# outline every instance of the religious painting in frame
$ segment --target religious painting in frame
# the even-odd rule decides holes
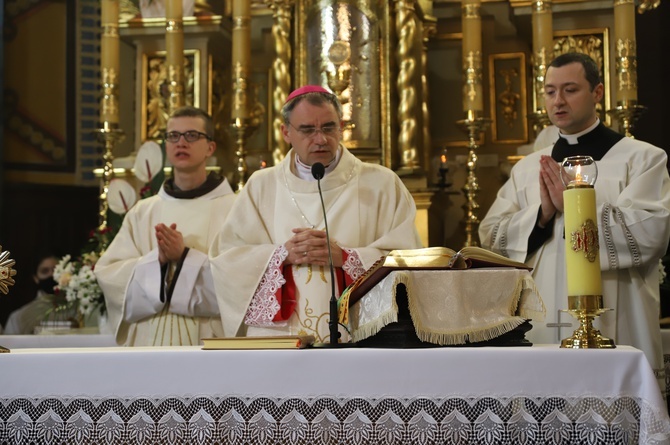
[[[162,138],[162,132],[166,128],[167,120],[169,116],[169,92],[167,78],[166,51],[157,51],[153,53],[143,54],[142,67],[142,77],[143,81],[142,90],[141,140],[156,139]],[[184,104],[200,108],[199,100],[200,94],[200,51],[196,49],[186,49],[184,53]]]
[[[599,68],[604,87],[604,93],[603,98],[596,108],[600,119],[607,127],[611,126],[611,118],[605,111],[611,109],[610,79],[609,34],[608,28],[594,28],[592,29],[554,31],[554,44],[553,49],[555,57],[568,52],[577,52],[587,54],[595,61]]]
[[[466,117],[463,108],[463,80],[462,59],[462,33],[446,33],[437,35],[428,42],[427,75],[430,92],[428,100],[428,105],[430,112],[430,128],[433,147],[469,147],[468,134],[455,123],[462,120]],[[478,142],[479,146],[484,144],[484,132],[481,132]]]
[[[525,54],[521,52],[494,54],[489,56],[489,81],[490,103],[490,115],[492,119],[492,143],[507,143],[522,144],[527,142],[528,138],[526,87],[526,71]]]

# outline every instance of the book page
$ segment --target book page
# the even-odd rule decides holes
[[[389,253],[384,262],[383,267],[408,268],[439,268],[448,267],[451,259],[456,253],[455,251],[446,247],[431,247],[427,248],[402,250],[394,250]]]
[[[523,263],[515,261],[489,250],[480,247],[472,246],[467,246],[462,248],[459,252],[461,254],[466,258],[471,260],[480,261],[487,263],[491,263],[490,267],[497,265],[502,266],[507,266],[525,269],[531,269],[530,267]],[[479,265],[480,267],[489,265]]]

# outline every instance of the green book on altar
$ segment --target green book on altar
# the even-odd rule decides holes
[[[247,337],[202,338],[203,345],[202,350],[221,350],[252,349],[303,349],[314,345],[315,339],[313,335],[290,335],[288,336],[269,336]]]

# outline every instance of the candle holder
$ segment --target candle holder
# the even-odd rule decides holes
[[[625,136],[632,138],[635,138],[631,133],[635,124],[642,114],[646,111],[647,107],[640,105],[638,105],[636,101],[623,101],[617,103],[617,106],[613,109],[608,110],[607,113],[617,119],[621,128],[623,128]]]
[[[447,182],[447,175],[449,171],[447,150],[448,149],[444,148],[439,158],[438,179],[438,183],[437,185],[440,191],[443,192],[453,184]]]
[[[475,239],[480,221],[477,213],[480,205],[476,202],[476,197],[477,193],[480,189],[476,175],[477,160],[477,156],[476,152],[478,147],[477,140],[481,132],[485,131],[491,123],[491,119],[478,116],[476,111],[468,110],[466,119],[460,120],[456,122],[459,127],[468,134],[468,139],[469,151],[468,155],[467,168],[468,173],[466,182],[462,189],[466,198],[466,202],[463,208],[466,210],[465,221],[465,227],[466,235],[465,246],[477,246],[478,242]]]
[[[116,144],[125,138],[124,132],[115,124],[104,121],[101,128],[95,130],[99,138],[104,144],[104,151],[103,158],[104,162],[101,180],[101,192],[99,196],[99,225],[98,230],[103,231],[108,227],[107,217],[108,209],[108,203],[107,199],[109,190],[110,183],[114,176],[113,167],[113,149]]]
[[[574,332],[572,336],[561,341],[561,348],[615,348],[614,341],[601,335],[593,326],[594,319],[610,309],[604,308],[603,302],[599,252],[599,248],[594,185],[598,175],[596,162],[589,155],[564,158],[561,168],[561,179],[567,189],[564,193],[564,210],[566,253],[566,270],[568,294],[568,310],[563,310],[579,320],[580,326]]]

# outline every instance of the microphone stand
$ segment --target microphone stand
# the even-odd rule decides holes
[[[329,347],[342,347],[356,345],[352,343],[339,343],[340,334],[338,328],[338,312],[335,285],[335,276],[332,253],[330,242],[329,231],[327,220],[326,210],[320,182],[325,174],[325,167],[320,163],[314,163],[311,169],[313,177],[317,180],[317,184],[322,208],[327,241],[329,261],[331,281],[331,296],[329,304],[329,324],[330,340]]]

